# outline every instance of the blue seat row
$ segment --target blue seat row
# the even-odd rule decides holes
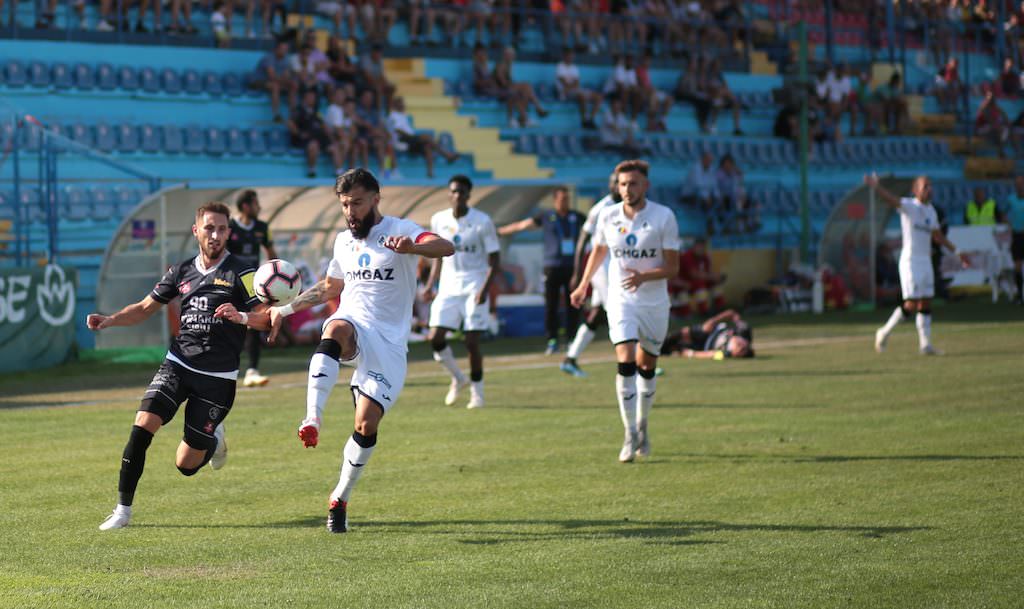
[[[124,66],[116,67],[106,63],[95,65],[77,63],[72,66],[65,63],[55,63],[50,65],[37,61],[30,62],[26,65],[16,60],[8,60],[0,66],[0,83],[11,88],[31,87],[49,89],[90,91],[94,90],[156,93],[238,97],[245,94],[261,96],[261,92],[249,86],[252,75],[248,73],[219,73],[211,71],[199,71],[191,68],[179,71],[168,68],[161,69]]]
[[[84,187],[68,185],[58,191],[57,210],[61,220],[77,221],[88,220],[103,221],[122,217],[133,209],[146,195],[146,191],[124,186],[107,187],[103,186]],[[41,223],[47,219],[42,194],[36,187],[20,189],[18,200],[23,211],[31,222]],[[7,219],[14,219],[13,192],[0,192],[0,217]]]

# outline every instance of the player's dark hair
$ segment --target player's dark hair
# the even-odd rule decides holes
[[[617,174],[629,172],[638,172],[647,177],[649,173],[649,165],[646,161],[634,159],[635,160],[626,160],[619,163],[615,168],[614,173]]]
[[[553,194],[562,193],[566,193],[564,194],[569,195],[569,188],[566,186],[558,186],[553,190]]]
[[[472,180],[467,176],[462,174],[458,174],[449,178],[448,184],[457,183],[465,187],[468,191],[472,191],[473,185]]]
[[[346,194],[356,187],[360,187],[367,191],[377,193],[381,192],[379,183],[373,174],[369,170],[362,168],[352,168],[336,178],[336,185],[335,187],[336,195]]]
[[[236,201],[236,206],[241,212],[243,205],[250,204],[254,202],[259,198],[256,191],[251,189],[247,189],[240,194]]]
[[[197,220],[202,217],[206,213],[210,213],[221,214],[230,219],[230,209],[225,205],[217,201],[210,201],[199,207],[196,211],[196,218]]]

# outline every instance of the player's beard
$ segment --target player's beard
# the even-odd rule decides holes
[[[224,254],[225,248],[222,242],[215,245],[207,243],[200,242],[200,248],[203,255],[211,261],[217,261]]]
[[[355,238],[362,240],[366,239],[373,227],[379,220],[375,210],[361,219],[346,219],[349,225],[350,230]]]
[[[644,195],[635,199],[628,200],[623,198],[623,202],[629,207],[634,208],[640,205],[645,199]]]

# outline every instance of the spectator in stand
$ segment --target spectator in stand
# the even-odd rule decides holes
[[[727,215],[731,215],[735,221],[734,226],[736,231],[741,233],[754,232],[759,226],[759,215],[755,204],[749,197],[744,185],[744,179],[742,171],[732,156],[727,154],[721,158],[716,176],[717,182],[717,188],[721,198],[721,204]]]
[[[331,19],[334,25],[333,32],[335,36],[341,36],[341,26],[344,20],[347,24],[347,30],[348,38],[354,41],[356,37],[356,27],[357,7],[354,2],[349,2],[342,0],[323,0],[316,3],[316,10]],[[262,1],[266,4],[266,0]]]
[[[225,14],[224,5],[222,1],[219,0],[213,4],[213,11],[210,17],[211,30],[214,36],[215,44],[218,48],[229,48],[231,38],[229,28],[230,22]],[[156,4],[159,4],[159,0],[157,0]]]
[[[387,42],[390,30],[393,26],[397,18],[397,12],[390,2],[383,0],[362,0],[361,3],[357,2],[362,19],[362,24],[367,40],[377,45],[383,44]]]
[[[327,57],[307,41],[304,41],[298,52],[292,55],[290,62],[290,70],[298,82],[299,95],[304,95],[306,91],[314,91],[318,96],[325,96],[329,98],[333,85],[327,70],[328,64]]]
[[[848,113],[850,117],[850,136],[855,136],[856,118],[856,111],[851,101],[853,90],[852,81],[847,73],[845,65],[841,64],[834,70],[830,70],[828,74],[827,88],[828,106],[833,120],[839,125],[843,113]]]
[[[460,157],[457,153],[444,150],[431,136],[425,133],[417,133],[412,126],[410,118],[405,111],[404,100],[397,96],[392,101],[392,107],[387,119],[387,128],[391,136],[391,145],[394,150],[411,154],[420,154],[424,156],[428,178],[433,178],[434,159],[435,153],[442,155],[450,164]]]
[[[865,136],[874,135],[877,131],[882,119],[882,108],[877,98],[870,88],[871,76],[866,70],[861,73],[854,86],[850,98],[851,136],[855,135],[857,116],[863,116],[863,127],[861,134]]]
[[[451,41],[455,39],[454,35],[455,27],[458,22],[458,13],[449,2],[430,0],[410,0],[409,28],[412,47],[421,44],[432,46],[439,44],[433,39],[433,32],[437,18],[441,17],[445,30],[445,39]],[[420,32],[420,21],[423,21],[422,36]]]
[[[250,87],[268,91],[270,95],[271,106],[274,122],[282,122],[280,111],[280,98],[282,91],[288,95],[288,108],[294,108],[297,102],[298,82],[292,77],[291,64],[288,58],[288,42],[280,41],[275,44],[274,49],[261,59],[250,82]]]
[[[375,100],[383,103],[385,107],[390,107],[390,101],[395,89],[394,85],[387,80],[384,69],[380,45],[373,45],[369,53],[365,54],[360,61],[360,71],[365,83],[375,94]]]
[[[1012,57],[1005,57],[1003,64],[1003,68],[998,81],[1000,96],[1013,99],[1017,98],[1021,91],[1021,73],[1016,69]]]
[[[881,105],[882,111],[883,124],[890,134],[901,134],[909,122],[908,105],[902,93],[901,75],[897,72],[892,74],[888,83],[880,86],[876,90],[875,94]]]
[[[725,282],[726,276],[713,271],[710,259],[707,253],[707,241],[705,237],[698,237],[691,248],[680,255],[678,276],[669,282],[669,290],[673,297],[673,313],[681,317],[689,317],[693,312],[692,308],[695,304],[698,315],[702,317],[706,316],[711,308],[717,311],[725,308],[725,301],[720,286]]]
[[[358,68],[352,61],[341,41],[337,36],[332,36],[328,41],[328,47],[325,55],[328,61],[327,72],[335,87],[346,88],[350,86],[354,89],[348,97],[354,96],[354,90],[360,81],[361,76]]]
[[[690,103],[694,108],[699,128],[702,133],[707,133],[709,129],[708,119],[710,115],[712,106],[709,97],[702,92],[699,84],[702,78],[703,60],[700,56],[695,63],[688,55],[684,61],[684,66],[676,85],[675,96],[677,100]]]
[[[975,119],[975,130],[978,135],[984,138],[997,147],[999,158],[1005,158],[1005,145],[1008,141],[1016,158],[1018,152],[1017,141],[1007,115],[998,105],[992,90],[987,90],[983,101],[977,112]]]
[[[307,177],[312,178],[316,177],[316,167],[320,152],[327,149],[335,158],[335,167],[340,168],[341,164],[337,157],[336,150],[330,141],[325,124],[318,112],[316,91],[307,90],[303,96],[301,104],[296,107],[291,111],[288,123],[292,146],[303,149],[305,153],[307,165]]]
[[[711,104],[711,110],[708,122],[710,133],[715,133],[716,129],[717,116],[720,109],[727,108],[732,110],[734,129],[734,135],[743,135],[740,125],[740,115],[741,105],[731,91],[721,70],[719,60],[715,58],[709,62],[702,79],[699,83],[700,89],[707,97]]]
[[[365,159],[367,155],[367,149],[359,150],[356,144],[355,124],[352,118],[354,111],[354,103],[350,105],[346,104],[348,100],[346,92],[342,87],[334,90],[331,104],[327,109],[325,120],[329,138],[335,149],[335,153],[338,161],[338,168],[342,169],[355,166],[357,153]]]
[[[402,177],[398,173],[397,164],[394,149],[391,143],[391,139],[372,90],[364,90],[359,97],[359,102],[353,118],[357,131],[357,141],[361,142],[358,146],[365,146],[369,149],[373,149],[380,165],[379,174],[387,179]]]
[[[651,80],[649,67],[650,57],[649,53],[644,53],[636,70],[638,87],[642,105],[645,109],[647,117],[647,131],[654,132],[668,132],[666,118],[671,109],[673,102],[672,97],[666,93],[657,89]]]
[[[185,0],[171,0],[171,23],[167,29],[168,33],[173,34],[181,33],[186,34],[195,34],[199,32],[192,23],[192,2]],[[106,15],[110,14],[103,6],[112,4],[112,0],[101,0],[101,14]],[[103,25],[107,22],[104,18],[97,27],[97,30],[104,31]],[[114,29],[111,25],[109,29]]]
[[[998,207],[994,198],[988,197],[984,187],[978,186],[974,188],[973,197],[965,206],[964,219],[964,223],[970,226],[995,226],[1002,218],[1002,214]]]
[[[496,65],[493,72],[494,82],[499,92],[499,96],[503,95],[513,102],[519,116],[518,126],[527,127],[536,125],[528,117],[527,113],[531,105],[538,115],[542,118],[548,115],[548,111],[541,104],[531,84],[524,82],[516,82],[512,80],[512,66],[515,59],[515,50],[511,47],[505,47],[501,59]],[[510,127],[516,127],[510,119]]]
[[[704,151],[699,159],[692,167],[684,183],[684,200],[696,204],[704,213],[706,217],[707,231],[710,235],[714,233],[714,221],[721,213],[720,204],[721,194],[718,189],[717,171],[714,167],[714,157],[710,152]]]
[[[613,70],[605,84],[604,91],[606,96],[622,100],[623,106],[632,118],[636,118],[642,105],[641,95],[638,84],[636,71],[633,65],[633,58],[629,54],[617,58]]]
[[[954,112],[963,89],[959,74],[958,61],[955,57],[950,57],[946,63],[936,76],[935,81],[935,95],[941,109],[945,112]]]
[[[638,128],[636,122],[626,113],[621,99],[613,98],[602,112],[599,118],[600,138],[602,145],[612,149],[624,156],[631,156],[640,151],[635,139]]]
[[[576,102],[580,113],[581,125],[582,129],[597,129],[595,120],[602,101],[600,94],[582,87],[580,79],[580,72],[574,61],[574,53],[571,48],[565,47],[562,53],[562,60],[556,65],[555,74],[555,89],[560,100]]]

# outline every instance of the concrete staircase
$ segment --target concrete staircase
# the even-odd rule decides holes
[[[404,98],[407,112],[414,118],[416,128],[432,129],[436,132],[446,131],[452,134],[458,152],[473,154],[476,169],[491,171],[495,179],[539,179],[552,177],[553,170],[540,167],[536,156],[515,153],[511,142],[501,141],[499,129],[476,126],[474,118],[457,114],[458,100],[444,95],[443,81],[426,77],[422,58],[394,58],[385,60],[385,72],[389,80],[395,84],[398,94]]]

